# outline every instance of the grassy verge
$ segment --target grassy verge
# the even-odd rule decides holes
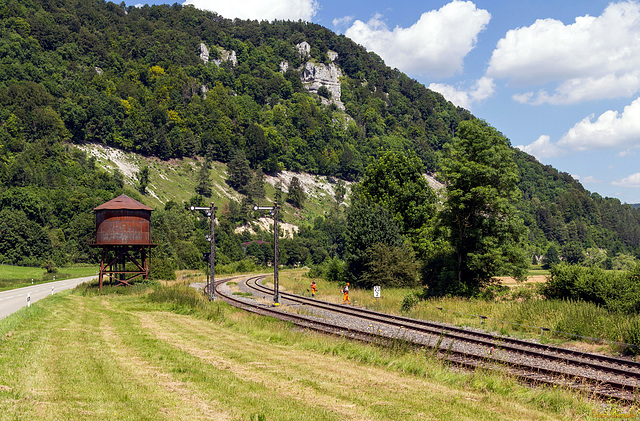
[[[514,286],[501,295],[497,295],[492,299],[436,298],[415,303],[404,315],[421,319],[438,321],[461,326],[480,328],[506,335],[539,340],[545,343],[574,346],[583,350],[609,353],[632,352],[637,348],[630,348],[618,343],[637,342],[640,329],[640,317],[614,313],[593,304],[582,302],[539,299],[536,284]],[[380,299],[376,300],[373,296],[373,292],[351,288],[350,297],[353,304],[392,314],[402,314],[403,301],[412,291],[399,288],[383,288]],[[279,278],[281,287],[295,293],[307,295],[310,281],[304,274],[304,269],[293,271],[282,271]],[[339,285],[316,278],[318,289],[317,298],[330,302],[341,303],[342,299]],[[266,282],[271,284],[273,278],[269,277]],[[543,331],[541,327],[552,329]]]
[[[56,273],[47,273],[45,269],[30,267],[25,267],[5,265],[0,265],[0,291],[8,290],[36,284],[44,283],[53,281],[55,276],[56,281],[61,280],[88,276],[97,275],[97,266],[76,266],[59,268]]]
[[[310,333],[273,319],[256,316],[232,308],[221,302],[210,303],[191,288],[178,284],[164,287],[104,288],[102,295],[86,285],[72,293],[57,294],[0,321],[0,419],[114,419],[343,420],[407,420],[586,419],[595,407],[582,398],[560,389],[523,387],[501,374],[480,372],[470,373],[452,371],[430,355],[428,350],[417,351],[399,347],[388,349]]]

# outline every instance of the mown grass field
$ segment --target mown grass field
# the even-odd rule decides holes
[[[500,374],[482,372],[468,373],[449,369],[432,356],[429,350],[411,350],[401,345],[385,349],[303,331],[286,323],[236,310],[220,302],[210,303],[194,290],[183,284],[158,288],[105,288],[101,295],[93,288],[83,288],[54,295],[0,321],[0,419],[15,420],[51,419],[88,420],[195,420],[200,419],[243,420],[515,420],[587,419],[603,407],[559,388],[528,388]]]
[[[0,264],[0,291],[18,288],[31,285],[33,280],[33,284],[43,283],[53,281],[55,275],[55,280],[60,280],[96,275],[98,270],[97,266],[78,266],[61,268],[55,273],[47,273],[46,270],[39,268],[4,265]]]

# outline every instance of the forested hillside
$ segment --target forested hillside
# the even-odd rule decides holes
[[[233,150],[244,149],[254,168],[260,165],[267,171],[282,169],[302,170],[356,179],[379,148],[414,148],[433,169],[434,151],[449,139],[459,120],[471,117],[468,112],[457,108],[399,72],[390,70],[380,60],[346,38],[314,24],[284,22],[268,23],[232,21],[185,6],[126,8],[110,3],[77,1],[37,2],[6,2],[3,8],[2,75],[4,108],[16,117],[21,136],[28,141],[41,136],[76,142],[98,142],[164,158],[203,155],[226,162]],[[309,96],[299,77],[303,60],[328,64],[328,50],[337,52],[336,64],[343,71],[342,98],[347,114],[334,107],[319,106],[318,96]],[[200,57],[200,43],[207,45],[213,61],[223,50],[235,52],[237,63],[205,64]],[[301,55],[295,45],[304,41],[311,45],[307,56]],[[286,60],[289,69],[282,73],[280,63]]]
[[[182,5],[131,7],[95,0],[20,1],[1,0],[0,9],[0,263],[39,264],[50,258],[59,264],[94,260],[85,243],[93,230],[92,207],[121,193],[125,188],[121,173],[108,173],[69,145],[93,142],[164,159],[199,156],[211,161],[246,162],[257,174],[291,170],[327,175],[351,181],[361,180],[367,166],[390,150],[415,153],[425,172],[438,174],[443,147],[452,141],[461,122],[474,118],[468,111],[456,107],[349,40],[313,23],[234,21]],[[567,174],[542,165],[529,156],[515,150],[522,196],[516,204],[529,230],[529,256],[547,255],[551,246],[564,259],[583,261],[597,258],[597,264],[612,267],[627,255],[640,254],[640,211],[588,192]],[[198,221],[180,227],[178,235],[167,234],[178,225],[173,218],[191,218],[180,205],[170,204],[158,213],[157,228],[166,245],[158,249],[184,266],[196,265],[194,241]],[[307,239],[297,244],[308,251],[299,255],[317,261],[340,254],[342,237],[317,239],[307,231]],[[242,259],[241,239],[233,236],[233,226],[248,219],[235,211],[222,228],[221,253],[229,261]],[[340,97],[323,85],[313,89],[307,78],[309,68],[337,71]],[[206,185],[193,192],[195,202],[207,195]]]

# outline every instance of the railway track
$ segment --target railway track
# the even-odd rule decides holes
[[[276,308],[252,299],[242,298],[224,292],[220,287],[224,281],[215,285],[219,296],[232,305],[254,312],[280,318],[304,327],[327,333],[342,335],[371,342],[385,342],[402,341],[421,347],[430,348],[441,357],[454,364],[470,368],[482,368],[506,371],[526,382],[537,384],[543,383],[573,388],[604,399],[614,399],[629,403],[637,403],[640,399],[640,364],[633,361],[546,345],[433,322],[386,314],[362,308],[335,304],[280,291],[283,308]],[[273,290],[259,283],[264,277],[260,276],[246,279],[242,287],[258,297],[273,297]],[[306,314],[295,314],[285,308],[302,308]]]

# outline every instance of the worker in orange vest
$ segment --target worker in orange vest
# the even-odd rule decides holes
[[[311,290],[312,297],[315,296],[316,290],[317,292],[317,288],[315,280],[312,280],[312,282],[310,286]]]
[[[349,297],[349,283],[348,283],[343,287],[342,292],[344,294],[343,303],[344,304],[346,303],[351,304]]]

